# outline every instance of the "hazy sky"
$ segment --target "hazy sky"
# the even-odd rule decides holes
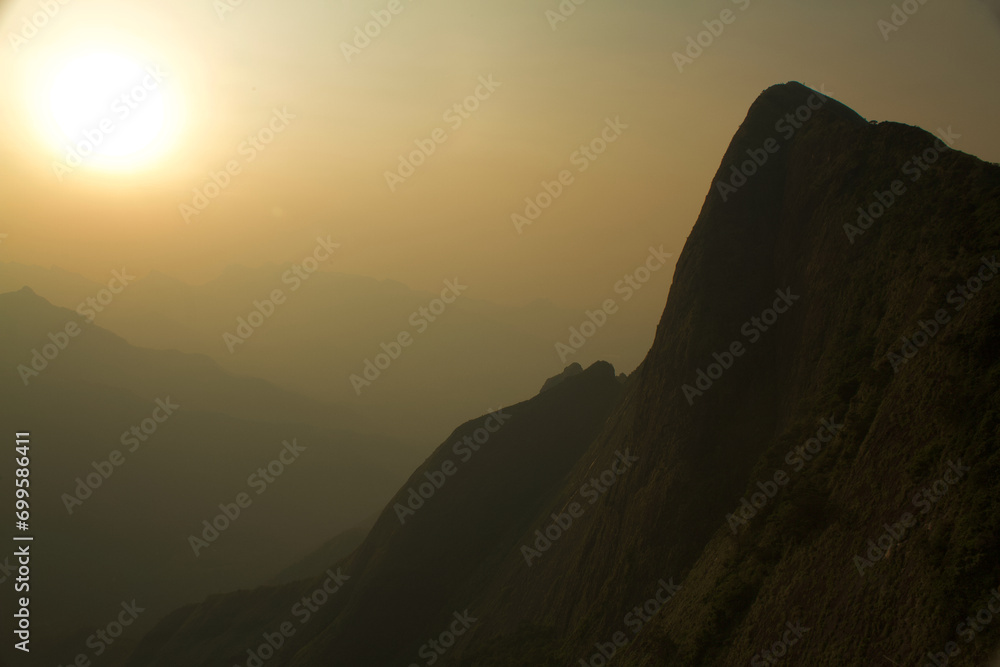
[[[459,276],[478,298],[520,303],[540,296],[580,309],[597,305],[621,276],[643,263],[651,244],[679,254],[727,145],[754,98],[770,84],[794,80],[825,89],[866,117],[934,128],[951,126],[961,137],[957,148],[1000,162],[999,90],[1000,21],[981,0],[930,0],[886,41],[876,21],[890,18],[893,3],[869,0],[672,2],[589,0],[553,29],[547,10],[557,11],[559,0],[399,0],[400,11],[349,63],[341,45],[392,3],[246,0],[231,11],[219,11],[228,0],[69,0],[23,42],[25,16],[42,11],[42,0],[0,1],[0,207],[0,260],[61,267],[101,279],[123,264],[141,275],[153,268],[191,282],[208,281],[228,265],[294,260],[310,251],[319,232],[344,245],[329,269],[397,280],[417,289],[436,289],[444,278]],[[42,116],[52,115],[53,82],[65,67],[94,50],[113,52],[166,73],[156,92],[164,102],[164,151],[111,172],[81,168],[59,180],[53,169],[61,137]],[[187,225],[178,210],[210,176],[234,159],[241,167],[231,184]],[[565,169],[574,180],[538,220],[518,233],[510,218]],[[384,175],[438,127],[448,139],[392,193]],[[671,56],[727,8],[735,19],[681,74]],[[628,126],[584,172],[574,152],[601,134],[608,119]],[[644,306],[656,322],[673,268],[657,277]],[[241,144],[273,122],[284,128],[265,149],[254,154]],[[444,112],[478,90],[483,98],[466,118]],[[500,84],[492,91],[480,85],[480,77]],[[295,116],[275,122],[275,109]]]

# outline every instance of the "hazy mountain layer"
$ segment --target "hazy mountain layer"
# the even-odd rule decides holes
[[[202,599],[206,594],[262,582],[310,551],[322,537],[349,528],[382,506],[417,460],[411,449],[387,438],[360,435],[348,429],[355,420],[349,411],[325,406],[258,380],[231,376],[206,357],[135,348],[71,311],[56,308],[28,290],[0,295],[0,364],[5,370],[0,380],[5,425],[12,434],[31,425],[31,534],[35,536],[33,598],[40,634],[50,638],[32,654],[37,660],[72,661],[79,652],[113,662],[123,656],[118,647],[138,640],[148,625],[183,602]],[[134,600],[145,610],[112,652],[99,637],[87,644],[95,629],[113,621],[121,603]],[[14,478],[11,457],[3,476]]]
[[[365,419],[365,427],[429,448],[457,424],[496,406],[513,403],[532,393],[541,382],[571,362],[604,358],[630,371],[641,359],[651,342],[651,323],[641,320],[654,289],[666,293],[667,269],[655,273],[656,283],[626,296],[607,291],[619,301],[619,308],[591,338],[572,339],[580,348],[570,347],[571,330],[588,321],[585,312],[556,307],[542,299],[522,307],[501,306],[476,298],[476,285],[468,285],[458,276],[442,276],[442,286],[435,294],[411,290],[398,283],[333,273],[335,255],[310,274],[302,267],[315,268],[315,261],[254,268],[232,267],[210,283],[194,287],[157,273],[132,281],[105,306],[90,304],[105,286],[62,271],[12,264],[0,264],[0,290],[15,290],[26,284],[55,304],[90,313],[101,326],[142,347],[206,354],[230,372],[266,379],[297,394],[347,407]],[[648,250],[639,247],[634,266],[622,266],[623,274],[645,261]],[[450,282],[458,293],[439,298]],[[404,333],[410,342],[404,347],[397,342]],[[281,303],[273,302],[272,294],[281,291]]]

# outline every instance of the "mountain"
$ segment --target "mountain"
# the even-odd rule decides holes
[[[583,372],[583,367],[578,363],[573,363],[565,368],[562,373],[547,380],[543,385],[541,389],[541,393],[547,391],[568,379],[577,375]]]
[[[473,603],[484,619],[440,664],[472,665],[571,664],[614,649],[620,665],[758,665],[783,654],[791,665],[915,664],[955,640],[969,663],[982,662],[996,642],[996,630],[959,640],[955,626],[983,605],[998,585],[1000,386],[1000,281],[992,281],[1000,238],[1000,168],[955,151],[924,130],[893,123],[874,123],[796,83],[770,88],[754,103],[725,156],[682,255],[652,349],[630,383],[628,394],[593,450],[606,461],[626,446],[642,461],[608,493],[603,505],[528,569],[519,553],[511,552]],[[559,496],[563,503],[589,475],[579,466]],[[682,587],[668,597],[660,582]],[[540,653],[552,656],[548,663],[528,659]],[[526,635],[542,648],[522,646]],[[539,527],[556,503],[539,514]]]
[[[343,664],[387,664],[409,658],[400,650],[421,638],[422,623],[436,619],[451,597],[473,596],[478,585],[489,578],[494,558],[509,549],[537,511],[549,503],[570,469],[586,454],[590,443],[623,391],[611,365],[600,363],[535,398],[464,423],[419,467],[387,506],[360,548],[327,575],[281,587],[261,589],[186,607],[150,634],[137,649],[129,665],[205,664],[244,663],[264,632],[291,621],[297,628],[296,642],[315,641],[312,661],[323,645],[336,644]],[[296,601],[323,587],[331,575],[347,575],[342,591],[329,597],[313,616],[294,612]]]
[[[97,377],[102,383],[133,392],[152,400],[162,393],[165,384],[198,401],[200,406],[237,417],[271,421],[292,419],[320,425],[348,428],[365,427],[365,421],[354,410],[337,405],[306,399],[257,378],[235,376],[222,370],[219,365],[204,355],[183,354],[173,350],[149,350],[128,345],[122,339],[74,312],[55,308],[27,287],[16,292],[0,295],[0,307],[5,308],[1,325],[7,348],[0,353],[3,362],[9,364],[18,380],[8,377],[0,385],[12,390],[16,387],[34,387],[52,377],[88,382]],[[73,337],[64,330],[73,323],[77,324],[79,333]],[[89,354],[72,354],[78,348],[85,348]],[[70,350],[69,354],[61,355],[63,344]]]
[[[365,426],[430,450],[449,429],[493,406],[515,402],[536,389],[536,385],[572,361],[610,359],[633,369],[651,342],[651,328],[636,326],[636,320],[647,313],[637,302],[652,295],[652,287],[624,306],[581,350],[560,355],[555,347],[587,318],[583,311],[561,308],[541,299],[522,306],[499,305],[477,298],[475,286],[467,286],[461,277],[445,276],[437,293],[407,289],[402,284],[332,272],[335,258],[303,280],[294,271],[298,263],[251,268],[232,266],[206,285],[190,286],[157,272],[133,280],[100,312],[93,311],[97,323],[137,346],[153,349],[171,349],[208,356],[230,373],[262,378],[297,394],[346,407],[365,420]],[[99,292],[104,286],[57,269],[46,270],[14,264],[0,264],[0,287],[15,291],[25,284],[58,305],[74,309]],[[440,292],[451,282],[460,294],[440,312]],[[395,351],[397,338],[406,332],[411,338],[410,345]],[[283,303],[268,305],[275,290],[282,291]]]
[[[146,611],[137,622],[140,628],[187,601],[257,583],[301,558],[323,538],[355,525],[383,505],[419,459],[411,448],[386,437],[365,435],[351,429],[360,422],[352,411],[294,395],[261,380],[230,375],[205,356],[136,348],[71,311],[55,307],[28,289],[0,295],[0,399],[8,432],[30,432],[30,511],[34,543],[32,601],[38,631],[50,638],[32,657],[56,663],[74,659],[98,625],[113,619],[120,604],[134,600]],[[9,458],[2,475],[14,479],[15,457]],[[137,641],[143,634],[134,628],[118,645]],[[118,649],[101,660],[110,663],[124,656]],[[11,562],[0,560],[6,580]],[[224,527],[210,530],[203,520]]]
[[[271,585],[280,585],[313,578],[324,572],[331,563],[335,563],[348,556],[361,545],[375,523],[378,515],[374,514],[357,525],[346,530],[325,541],[316,549],[312,551],[299,561],[285,568],[268,583]]]
[[[795,82],[769,88],[754,102],[728,148],[680,259],[651,350],[623,386],[605,364],[549,384],[546,392],[507,410],[513,417],[454,478],[443,477],[449,442],[486,422],[467,423],[422,465],[390,502],[360,548],[321,577],[291,585],[218,596],[179,610],[142,640],[129,665],[254,665],[265,652],[268,667],[423,665],[485,667],[613,664],[629,667],[788,664],[827,665],[943,663],[959,653],[966,664],[984,664],[996,651],[1000,629],[987,607],[1000,591],[1000,380],[1000,167],[963,154],[919,127],[867,121],[851,109]],[[303,595],[324,603],[304,621],[292,612]]]

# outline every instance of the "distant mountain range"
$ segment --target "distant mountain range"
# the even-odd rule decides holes
[[[262,380],[233,376],[205,356],[136,348],[70,310],[56,308],[27,288],[0,296],[0,395],[12,429],[31,429],[33,475],[31,482],[37,577],[32,590],[35,613],[50,640],[33,654],[56,664],[82,650],[95,622],[132,597],[149,610],[138,622],[150,623],[181,603],[265,580],[302,558],[328,535],[350,528],[380,507],[421,457],[413,448],[383,436],[361,435],[351,429],[360,421],[351,411],[294,395]],[[204,520],[212,521],[241,492],[253,501],[218,539],[196,555],[188,536],[202,537]],[[296,443],[296,458],[286,451],[285,443]],[[13,478],[13,458],[2,476]],[[122,641],[137,640],[141,634],[132,632]]]
[[[107,286],[61,270],[0,263],[0,292],[29,287],[53,303],[91,315],[96,323],[138,346],[208,355],[229,372],[261,378],[317,401],[345,406],[366,422],[366,427],[426,447],[433,446],[454,424],[481,414],[484,410],[517,401],[571,361],[605,358],[628,370],[637,365],[652,339],[637,323],[644,313],[633,304],[623,305],[611,321],[564,361],[555,350],[585,318],[584,310],[561,309],[542,299],[522,307],[502,306],[475,298],[475,289],[466,290],[438,316],[426,310],[438,295],[411,290],[400,284],[318,270],[303,281],[288,267],[275,265],[256,268],[232,267],[211,282],[194,288],[157,272],[132,281],[105,306],[87,304]],[[385,357],[383,345],[391,349],[402,332],[411,336],[412,343],[393,358]],[[272,307],[266,304],[275,290],[281,290],[285,301]],[[271,314],[259,317],[257,304]]]

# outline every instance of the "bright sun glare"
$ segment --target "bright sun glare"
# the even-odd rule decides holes
[[[111,52],[93,52],[73,57],[58,69],[48,92],[48,108],[51,115],[49,133],[59,159],[71,170],[79,167],[116,170],[131,170],[150,163],[163,152],[176,114],[169,93],[169,76],[157,65],[150,65],[121,53]]]

